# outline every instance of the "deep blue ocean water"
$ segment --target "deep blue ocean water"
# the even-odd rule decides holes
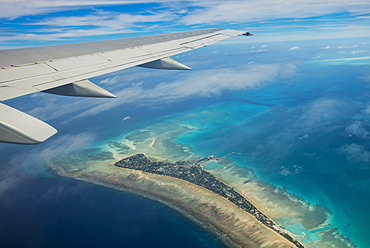
[[[4,194],[0,203],[0,241],[1,247],[46,247],[185,247],[224,247],[218,240],[174,211],[156,202],[138,196],[104,188],[87,183],[69,179],[41,176],[35,176],[24,181],[17,189],[11,190]]]

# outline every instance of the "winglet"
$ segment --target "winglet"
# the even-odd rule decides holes
[[[51,126],[27,114],[3,104],[0,104],[0,142],[20,144],[37,144],[43,142],[58,132]]]

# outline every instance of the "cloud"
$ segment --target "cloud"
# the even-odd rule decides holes
[[[21,183],[22,179],[22,178],[16,175],[16,173],[10,173],[10,171],[7,171],[4,176],[4,171],[2,171],[2,175],[0,175],[0,199],[1,201],[4,195],[5,195],[10,191],[16,188]]]
[[[299,105],[293,108],[285,108],[279,109],[275,108],[275,113],[271,119],[263,124],[255,130],[256,135],[266,132],[266,136],[260,135],[261,143],[255,147],[251,157],[267,165],[271,164],[286,163],[286,159],[292,154],[302,154],[302,147],[326,133],[330,133],[334,129],[344,127],[337,121],[342,118],[343,114],[352,111],[345,102],[341,100],[328,98],[319,98],[312,101],[305,99],[301,99]],[[277,171],[283,175],[292,174],[301,170],[298,165],[295,167],[284,166]],[[276,130],[272,133],[264,130]],[[269,154],[266,158],[266,150],[269,150]],[[313,154],[312,156],[317,156]]]
[[[294,165],[290,167],[282,166],[281,165],[280,169],[279,173],[284,176],[292,175],[293,174],[297,174],[301,172],[302,172],[303,168],[303,165]]]
[[[299,138],[297,139],[302,140],[306,139],[310,136],[306,134],[304,135],[299,137]]]
[[[289,50],[296,50],[301,48],[297,46],[296,46],[294,46],[288,49]]]
[[[0,0],[1,8],[0,18],[14,19],[19,17],[30,16],[26,21],[13,24],[5,23],[0,37],[0,41],[4,43],[9,42],[7,48],[26,46],[32,41],[37,44],[43,41],[47,41],[51,44],[56,41],[71,39],[77,40],[82,42],[88,40],[83,37],[117,35],[127,33],[151,31],[149,32],[156,33],[158,29],[164,32],[171,31],[189,30],[195,26],[221,25],[226,28],[237,25],[241,28],[248,26],[248,30],[257,30],[259,35],[253,39],[259,42],[271,41],[272,34],[274,41],[353,37],[369,36],[369,24],[359,21],[358,15],[370,13],[370,6],[366,1],[362,0],[347,1],[343,0],[318,2],[311,0],[306,1],[300,0],[282,0],[223,1],[217,0],[209,1],[187,0],[161,1],[149,0],[143,1],[125,0],[75,0],[56,1],[40,0],[27,1],[23,0]],[[343,18],[354,22],[338,22],[339,18],[335,15],[321,18],[325,15],[339,14],[350,13]],[[51,14],[51,12],[71,11],[64,16]],[[104,7],[117,5],[114,10],[108,11]],[[142,8],[131,7],[141,3]],[[251,21],[260,23],[254,27]],[[87,11],[77,11],[83,8]],[[23,44],[28,40],[28,44]]]
[[[38,15],[43,14],[56,12],[69,10],[74,9],[79,9],[93,7],[114,5],[135,4],[146,3],[151,1],[129,0],[57,0],[53,1],[47,0],[31,0],[33,1],[25,0],[0,0],[1,7],[2,11],[1,10],[0,18],[5,18],[12,19],[24,16]],[[151,2],[157,2],[156,0]]]
[[[346,105],[345,103],[341,101],[336,99],[326,98],[317,99],[308,105],[307,108],[297,121],[296,125],[301,131],[306,130],[310,130],[315,128],[319,126],[324,126],[333,121],[333,119],[337,118],[343,109],[345,109]]]
[[[339,49],[354,48],[356,48],[360,46],[361,45],[356,45],[348,46],[340,45],[342,46],[338,46],[335,48]]]
[[[240,22],[244,22],[279,19],[283,18],[285,19],[304,18],[317,16],[321,16],[329,14],[346,12],[359,14],[364,13],[368,13],[370,9],[368,2],[363,0],[348,1],[344,0],[330,1],[321,1],[321,2],[310,0],[306,1],[302,0],[290,0],[264,1],[252,0],[250,1],[205,1],[202,3],[197,3],[202,8],[191,11],[183,20],[186,24],[214,23],[227,22],[231,23]]]
[[[120,78],[119,76],[114,76],[116,77],[109,77],[101,81],[100,80],[100,84],[111,85],[113,85],[118,83]]]
[[[109,99],[86,98],[58,96],[52,95],[47,94],[37,93],[35,98],[29,105],[25,106],[20,106],[19,109],[26,112],[31,115],[39,119],[46,120],[44,121],[50,120],[64,116],[65,114],[69,114],[80,111],[87,108],[92,105],[101,103],[101,102],[109,100]]]
[[[215,96],[227,91],[249,90],[261,87],[267,83],[281,77],[292,76],[295,72],[295,66],[291,64],[286,65],[272,64],[248,64],[233,68],[219,68],[192,72],[189,76],[170,82],[163,82],[156,85],[152,88],[144,88],[140,85],[135,86],[123,89],[115,94],[119,98],[115,101],[107,101],[96,106],[92,106],[78,116],[94,115],[120,105],[129,103],[150,104],[156,103],[160,104],[180,101],[191,98],[200,97],[210,97]]]
[[[127,116],[123,118],[122,121],[130,120],[132,117],[131,116]]]
[[[284,176],[288,176],[288,175],[292,174],[288,168],[284,166],[281,166],[280,168],[280,172],[279,173]]]
[[[39,22],[32,23],[32,25],[51,26],[55,28],[58,27],[62,27],[65,29],[69,28],[70,30],[74,30],[75,27],[79,27],[85,29],[89,29],[92,27],[99,27],[103,30],[114,32],[121,31],[134,28],[148,28],[150,23],[170,21],[176,18],[176,17],[173,13],[166,11],[149,12],[140,14],[136,14],[124,13],[109,11],[95,11],[90,14],[82,16],[72,16],[50,17],[47,19]],[[50,31],[41,29],[41,32]]]
[[[364,114],[367,115],[366,117],[368,117],[369,114],[370,116],[370,105],[368,102],[368,104],[363,111]],[[368,83],[370,83],[370,74],[366,75],[368,76],[363,77],[364,81]]]
[[[4,33],[0,38],[2,42],[19,39],[30,40],[47,40],[49,41],[54,40],[75,39],[79,37],[97,36],[128,33],[141,32],[156,27],[158,22],[163,23],[176,19],[173,13],[161,11],[138,14],[123,13],[110,11],[98,11],[98,10],[87,15],[79,16],[65,16],[49,17],[41,21],[32,22],[31,20],[28,24],[28,33],[8,33]]]
[[[117,99],[75,98],[36,93],[37,97],[32,98],[30,103],[25,105],[20,103],[15,107],[41,120],[48,121],[68,115],[73,113],[75,117],[66,119],[65,123],[81,117],[95,115],[108,110],[124,105],[134,104],[137,106],[152,106],[177,102],[192,98],[216,96],[228,91],[250,90],[258,88],[281,77],[288,77],[295,73],[296,67],[292,64],[281,65],[279,64],[247,64],[231,68],[216,68],[204,70],[182,72],[187,74],[184,78],[179,71],[178,79],[159,82],[153,86],[153,78],[168,78],[170,72],[161,70],[156,71],[133,68],[126,70],[124,76],[120,75],[106,78],[100,81],[104,87],[116,95]]]
[[[146,4],[155,3],[172,10],[172,12],[184,15],[183,22],[187,24],[198,24],[228,22],[248,22],[252,20],[270,20],[284,18],[302,18],[318,16],[322,16],[327,14],[348,12],[357,14],[368,13],[370,8],[367,1],[363,0],[357,0],[349,1],[343,0],[318,2],[313,0],[278,0],[274,1],[270,0],[260,1],[256,0],[244,1],[236,0],[227,2],[219,0],[207,1],[187,0],[164,0],[160,1],[156,0],[59,0],[52,1],[46,0],[0,0],[2,10],[0,18],[7,18],[11,19],[23,16],[37,15],[62,11],[112,5]],[[180,8],[177,2],[181,2]]]
[[[13,197],[3,199],[3,198],[24,183],[26,183],[42,170],[44,170],[44,166],[55,158],[62,156],[67,156],[74,152],[78,151],[87,147],[95,141],[94,136],[90,133],[82,133],[78,134],[74,134],[61,136],[61,135],[37,146],[28,147],[31,149],[21,149],[13,155],[9,155],[9,159],[6,164],[3,164],[0,173],[0,199],[2,203],[15,198]]]
[[[339,148],[340,153],[346,154],[345,155],[347,159],[350,163],[360,164],[364,164],[366,168],[370,167],[368,165],[370,161],[370,151],[367,151],[365,147],[365,146],[357,144],[346,144],[348,145],[344,145]]]
[[[359,121],[355,121],[348,126],[347,125],[346,131],[351,134],[361,138],[368,138],[370,137],[370,133],[365,127],[363,122]]]
[[[35,147],[23,154],[18,155],[13,159],[11,163],[16,164],[21,164],[22,162],[23,166],[28,165],[33,165],[37,164],[42,165],[50,163],[54,159],[58,157],[68,156],[85,148],[92,144],[95,140],[95,137],[92,133],[86,132],[82,133],[63,135],[58,135],[57,137],[53,138],[44,145]]]

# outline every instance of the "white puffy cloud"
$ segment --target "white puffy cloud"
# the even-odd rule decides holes
[[[157,22],[161,22],[170,21],[176,18],[173,13],[167,11],[163,12],[152,12],[140,14],[136,14],[124,13],[108,11],[97,11],[90,14],[82,16],[70,16],[50,17],[40,22],[31,23],[34,25],[38,25],[56,27],[54,28],[61,27],[68,28],[75,27],[79,27],[83,28],[90,27],[100,27],[101,30],[111,31],[128,30],[134,27],[139,27],[143,28],[147,27],[150,23]],[[42,31],[49,31],[47,30],[39,30]]]
[[[166,71],[158,71],[137,69],[133,68],[125,71],[128,72],[124,76],[120,75],[106,78],[102,80],[103,86],[114,93],[118,97],[114,99],[80,98],[74,98],[44,94],[38,93],[36,98],[31,100],[35,103],[18,108],[37,118],[47,121],[74,113],[75,118],[98,114],[104,111],[120,106],[134,103],[137,105],[150,105],[163,104],[181,101],[191,98],[202,97],[210,97],[222,94],[223,92],[230,91],[249,90],[258,88],[281,77],[291,76],[295,73],[296,67],[292,64],[280,65],[282,64],[246,64],[231,68],[217,68],[195,71],[186,72],[186,77],[180,77],[176,80],[165,81],[152,86],[144,81],[156,78],[165,78]],[[74,119],[67,118],[64,122],[68,122]],[[28,106],[36,106],[37,106],[30,109]],[[140,78],[141,82],[135,82]]]
[[[98,36],[128,33],[141,32],[157,27],[157,24],[151,24],[158,22],[164,23],[167,21],[173,21],[176,17],[170,12],[161,12],[138,14],[134,14],[106,11],[96,11],[87,15],[79,16],[64,16],[50,17],[38,22],[28,22],[28,31],[25,33],[21,32],[16,34],[3,32],[7,35],[0,36],[0,41],[4,42],[18,39],[29,40],[50,40],[75,39],[80,37],[93,36]]]
[[[358,0],[350,1],[342,0],[332,1],[300,0],[266,0],[262,1],[256,0],[252,0],[248,1],[205,1],[202,3],[198,2],[199,6],[204,7],[201,9],[197,9],[191,12],[185,17],[183,21],[188,24],[231,22],[241,22],[269,20],[284,18],[303,18],[326,15],[341,12],[347,12],[359,14],[364,13],[368,13],[370,9],[368,2],[364,0]]]
[[[354,20],[361,20],[358,15],[370,13],[370,5],[364,0],[347,1],[343,0],[332,1],[300,0],[276,0],[225,1],[215,0],[208,1],[190,0],[166,0],[162,1],[154,0],[79,0],[75,1],[69,0],[62,1],[42,0],[34,0],[30,1],[22,0],[0,0],[1,13],[0,18],[6,18],[10,19],[25,16],[40,15],[35,22],[31,19],[27,21],[27,27],[26,32],[13,33],[12,28],[4,29],[0,38],[3,43],[13,41],[25,40],[32,41],[51,41],[69,39],[76,39],[83,41],[82,37],[99,36],[148,31],[158,30],[169,31],[178,31],[191,28],[190,25],[200,25],[217,24],[226,27],[236,24],[244,29],[247,25],[249,30],[255,30],[259,33],[254,39],[260,42],[271,41],[271,34],[274,38],[273,41],[315,39],[347,37],[361,37],[369,35],[369,26],[366,22],[344,23],[337,23],[335,16],[328,19],[319,18],[315,20],[311,18],[346,12],[353,14],[345,17]],[[89,9],[82,14],[76,11],[68,16],[58,16],[46,15],[45,19],[39,14],[46,14],[61,11],[75,10],[77,9]],[[119,5],[115,11],[103,11],[98,8],[110,5]],[[129,6],[134,4],[143,4],[142,12],[121,6]],[[255,27],[251,26],[252,21],[263,21],[264,25]],[[299,23],[306,18],[310,18],[311,25]],[[9,44],[6,48],[15,48],[14,44]],[[36,25],[41,25],[38,29]]]
[[[227,22],[247,22],[253,20],[268,20],[284,18],[304,18],[329,14],[346,12],[360,14],[369,12],[370,7],[367,1],[363,0],[354,0],[350,1],[344,0],[329,1],[303,0],[263,0],[265,1],[253,0],[246,1],[238,0],[229,1],[213,0],[208,1],[192,0],[163,0],[161,1],[155,0],[58,0],[0,0],[2,10],[0,18],[16,18],[22,16],[43,14],[74,9],[114,5],[139,4],[156,3],[173,10],[174,13],[184,14],[183,22],[187,24],[197,24]]]
[[[175,102],[195,97],[210,97],[221,94],[226,91],[234,91],[255,89],[263,85],[276,79],[280,76],[289,76],[295,73],[295,66],[291,64],[286,65],[272,64],[248,64],[233,68],[221,68],[198,71],[192,73],[185,78],[170,82],[163,82],[156,85],[152,88],[146,89],[139,85],[123,89],[115,94],[119,98],[92,106],[82,113],[80,116],[90,115],[94,115],[106,110],[116,107],[123,104],[136,102],[140,104],[152,104],[157,102],[161,104],[168,102]]]
[[[135,4],[151,2],[157,2],[159,1],[123,0],[31,0],[0,0],[1,9],[0,18],[6,18],[11,19],[23,16],[37,15],[42,14],[68,10],[85,8],[103,6],[116,5],[131,4]]]

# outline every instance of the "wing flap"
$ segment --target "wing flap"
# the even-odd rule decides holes
[[[52,127],[44,122],[33,117],[27,114],[3,104],[0,104],[0,142],[14,143],[19,144],[36,144],[41,143],[52,136],[57,133],[57,130]]]
[[[101,53],[101,57],[102,56],[110,60],[111,61],[121,61],[130,58],[145,58],[145,57],[150,55],[149,53],[143,50],[139,49],[131,48],[127,48],[129,49],[124,49],[112,51]]]
[[[0,69],[0,75],[1,83],[13,82],[21,79],[43,75],[51,74],[56,72],[56,70],[55,70],[49,66],[43,63],[38,63],[40,64],[32,64],[20,66],[9,67],[2,69]]]
[[[46,64],[53,68],[57,71],[64,71],[73,70],[77,68],[81,68],[93,66],[98,65],[108,64],[110,61],[109,59],[103,57],[98,54],[93,54],[95,55],[88,55],[71,58],[62,59],[54,61],[46,62],[44,63]]]
[[[16,88],[8,86],[0,86],[0,101],[17,97],[24,95],[30,94],[38,91],[37,89],[33,89],[25,90],[27,89]]]
[[[149,52],[150,54],[167,53],[179,53],[184,50],[185,50],[183,47],[179,46],[178,42],[174,41],[169,41],[171,42],[158,43],[149,45],[141,46],[140,48],[145,51]]]

